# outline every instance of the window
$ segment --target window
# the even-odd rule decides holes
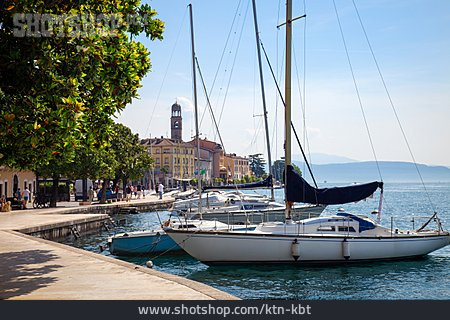
[[[168,148],[164,148],[163,151],[164,154],[166,154],[170,153],[170,149]]]
[[[178,229],[188,228],[187,229],[191,228],[195,228],[193,229],[197,228],[196,225],[191,224],[188,224],[184,225],[180,225],[179,224]]]
[[[156,158],[155,160],[156,164],[160,164],[160,158]]]
[[[319,226],[317,229],[317,231],[323,231],[334,232],[335,230],[335,226]]]
[[[164,164],[169,164],[169,158],[165,157],[167,158],[164,158]]]
[[[13,193],[16,193],[17,189],[18,191],[19,185],[19,181],[17,175],[14,175],[13,180]]]
[[[160,149],[158,147],[156,150],[156,154],[160,154]]]
[[[354,228],[352,227],[343,226],[339,226],[338,229],[339,232],[356,232]]]

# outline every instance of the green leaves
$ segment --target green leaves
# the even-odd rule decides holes
[[[62,163],[66,166],[72,161],[82,145],[90,155],[93,149],[100,149],[104,151],[108,148],[114,126],[113,116],[124,109],[136,96],[141,80],[150,69],[149,53],[143,44],[130,40],[128,34],[144,33],[152,39],[162,39],[164,23],[156,18],[156,11],[147,5],[140,5],[140,1],[110,0],[101,1],[87,0],[77,2],[67,0],[52,2],[28,0],[9,1],[5,4],[9,9],[14,2],[14,7],[7,11],[0,11],[0,103],[0,165],[4,164],[18,168],[36,170],[50,165],[56,168]],[[11,31],[14,27],[12,17],[15,12],[35,12],[57,14],[80,13],[94,15],[100,13],[119,14],[124,18],[131,14],[141,17],[132,24],[126,23],[117,26],[115,37],[103,37],[99,34],[84,32],[84,36],[64,37],[31,37],[15,38]],[[102,162],[115,167],[112,161],[95,160],[99,167],[104,167]]]

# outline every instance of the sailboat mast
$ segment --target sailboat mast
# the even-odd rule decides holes
[[[199,134],[198,115],[197,96],[196,79],[195,56],[194,36],[193,17],[192,8],[192,4],[189,4],[190,19],[191,39],[192,64],[193,87],[194,95],[195,120],[195,138],[197,142],[197,184],[199,196],[198,205],[198,212],[201,216],[202,203],[201,202],[201,196],[200,161],[200,141]]]
[[[286,5],[286,41],[285,82],[285,141],[284,145],[285,151],[285,177],[284,181],[285,185],[285,200],[286,206],[285,217],[287,221],[291,221],[291,206],[292,204],[287,201],[287,190],[288,186],[287,177],[287,167],[290,166],[292,162],[291,157],[291,63],[292,41],[292,0],[287,0]]]
[[[262,62],[261,63],[260,40],[259,35],[258,24],[257,19],[256,4],[255,0],[252,0],[254,23],[256,40],[258,60],[260,77],[261,92],[262,96],[263,112],[265,126],[265,130],[267,149],[268,161],[269,171],[269,175],[273,176],[273,171],[271,157],[271,153],[270,142],[268,122],[267,116],[267,112],[265,94],[263,75]],[[271,200],[274,200],[274,193],[273,182],[271,188]]]

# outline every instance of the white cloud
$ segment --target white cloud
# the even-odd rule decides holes
[[[193,113],[195,108],[193,103],[189,98],[182,96],[178,96],[176,99],[182,108],[182,113]]]

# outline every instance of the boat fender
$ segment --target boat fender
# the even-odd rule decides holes
[[[350,244],[347,240],[347,238],[345,238],[342,243],[342,254],[346,261],[347,260],[350,258]]]
[[[167,220],[163,222],[163,226],[166,227],[168,227],[170,224],[170,220]]]
[[[296,238],[292,243],[291,248],[291,254],[295,261],[297,261],[299,259],[300,255],[300,244]]]
[[[150,260],[146,262],[146,266],[149,268],[153,268],[154,265],[152,261]]]

